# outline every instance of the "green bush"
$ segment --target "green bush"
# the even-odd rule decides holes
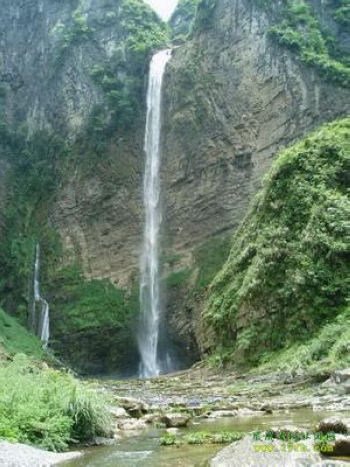
[[[41,369],[24,355],[19,354],[14,358],[13,362],[0,368],[0,438],[34,445],[43,448],[56,451],[66,450],[72,441],[88,440],[95,436],[110,436],[110,417],[104,400],[93,391],[85,387],[74,379],[71,375],[49,369]]]

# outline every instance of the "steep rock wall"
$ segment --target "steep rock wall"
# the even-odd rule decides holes
[[[113,371],[136,359],[132,336],[133,318],[124,326],[119,311],[132,300],[132,312],[137,314],[137,292],[133,287],[137,278],[142,229],[142,200],[143,138],[145,115],[145,94],[149,57],[166,39],[165,24],[140,0],[72,0],[67,2],[32,0],[1,0],[3,30],[0,37],[0,130],[4,130],[8,141],[0,159],[6,158],[7,162],[0,161],[0,176],[2,181],[3,167],[15,160],[20,147],[23,166],[27,166],[27,142],[43,134],[44,148],[52,143],[51,136],[60,138],[62,149],[54,163],[48,160],[49,150],[39,163],[52,166],[56,177],[55,185],[46,195],[23,199],[23,207],[19,206],[20,200],[13,197],[11,208],[20,217],[22,211],[27,213],[29,219],[25,226],[19,221],[12,230],[19,238],[19,245],[26,238],[23,277],[24,290],[11,286],[16,282],[9,277],[16,264],[0,264],[12,285],[0,293],[7,294],[8,311],[17,314],[19,303],[25,308],[30,302],[30,277],[33,241],[41,241],[43,254],[42,288],[51,305],[52,344],[60,357],[74,363],[75,367],[88,372]],[[103,304],[91,295],[88,305],[82,299],[76,309],[69,310],[70,302],[75,300],[83,288],[81,283],[83,279],[101,281],[98,298],[107,280],[117,287],[116,296],[108,301],[109,291]],[[11,239],[7,237],[8,248],[2,255],[8,263]],[[37,168],[36,148],[31,175]],[[1,211],[5,210],[5,203],[0,202]],[[89,330],[89,320],[96,323]],[[21,141],[16,147],[11,140]],[[15,187],[7,185],[8,193]],[[74,287],[80,287],[79,292],[73,292]],[[21,318],[25,324],[24,311]]]
[[[210,334],[201,327],[200,311],[205,289],[196,290],[196,275],[200,274],[202,264],[197,259],[198,248],[204,244],[209,256],[213,241],[233,233],[245,214],[250,200],[260,186],[262,178],[280,149],[299,139],[319,124],[350,113],[349,90],[324,79],[313,67],[301,62],[296,54],[278,45],[267,32],[278,20],[284,1],[265,9],[257,6],[257,1],[243,0],[218,0],[205,27],[198,31],[189,43],[176,49],[167,71],[164,95],[163,185],[167,256],[178,255],[177,260],[165,268],[165,275],[187,270],[193,271],[189,279],[173,290],[166,317],[174,339],[188,345],[195,340],[203,354],[209,345]],[[313,2],[316,15],[333,28],[343,47],[348,43],[348,35],[333,22],[322,2]]]

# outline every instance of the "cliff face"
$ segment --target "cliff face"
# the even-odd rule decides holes
[[[137,312],[137,291],[132,287],[137,278],[142,229],[142,202],[143,138],[145,115],[145,93],[149,58],[155,48],[163,46],[167,39],[165,24],[140,0],[68,1],[15,1],[1,0],[3,30],[0,41],[0,130],[3,137],[1,143],[0,177],[2,181],[5,167],[12,166],[11,176],[0,185],[12,195],[7,204],[1,202],[2,212],[7,218],[7,228],[1,252],[1,268],[8,280],[1,292],[6,299],[7,310],[17,315],[20,307],[22,323],[26,321],[24,309],[30,309],[30,278],[33,261],[33,243],[40,241],[43,252],[42,287],[51,307],[52,344],[59,355],[81,369],[89,371],[112,371],[123,365],[122,360],[136,360],[132,334]],[[82,281],[100,280],[100,289],[83,290]],[[49,150],[56,141],[59,147],[53,156]],[[108,290],[109,281],[118,289],[115,293]],[[39,187],[46,182],[50,185],[47,191]],[[12,259],[14,244],[19,254]],[[85,302],[80,295],[91,296]],[[110,307],[115,309],[114,319]],[[82,320],[75,319],[80,314]]]
[[[0,249],[0,266],[7,281],[0,291],[9,311],[28,310],[34,242],[41,241],[43,254],[42,293],[50,302],[54,349],[76,367],[90,372],[109,371],[138,364],[133,336],[138,310],[138,269],[142,231],[142,188],[145,97],[149,55],[167,43],[166,27],[140,0],[72,0],[68,2],[32,0],[1,0],[3,28],[0,38],[0,178],[4,177],[0,206],[6,229]],[[181,2],[185,12],[173,17],[180,29],[174,35],[178,43],[185,39],[181,35],[193,28],[192,40],[175,49],[167,71],[164,89],[163,162],[162,166],[164,217],[162,266],[167,289],[164,339],[169,339],[183,362],[189,363],[207,348],[208,333],[203,328],[200,314],[209,284],[226,259],[230,249],[230,238],[245,214],[251,198],[261,185],[261,180],[279,149],[295,141],[322,122],[331,120],[349,111],[349,90],[344,85],[344,70],[339,66],[339,80],[331,81],[332,64],[322,62],[319,55],[310,58],[310,47],[318,47],[323,54],[323,43],[307,42],[307,53],[300,58],[304,28],[315,26],[305,12],[297,35],[284,36],[289,24],[271,34],[269,28],[283,23],[283,9],[289,2],[270,3],[256,0],[203,0],[198,4],[196,20],[193,25],[193,11],[198,1]],[[334,20],[334,11],[322,1],[312,0],[312,15],[335,36],[334,55],[349,53],[349,37],[341,23]],[[9,171],[17,176],[7,178]]]
[[[269,29],[281,20],[285,1],[264,9],[258,6],[258,2],[247,0],[219,0],[212,8],[212,12],[201,31],[199,24],[191,42],[176,49],[168,68],[164,96],[164,138],[163,185],[167,256],[180,255],[167,272],[191,270],[190,279],[175,290],[167,314],[174,336],[181,336],[184,342],[196,341],[203,353],[209,345],[209,334],[202,329],[199,314],[203,289],[196,287],[196,278],[203,266],[203,259],[197,257],[202,245],[208,256],[218,240],[232,234],[245,214],[250,200],[260,186],[262,178],[280,149],[299,139],[319,124],[347,114],[350,109],[349,89],[324,78],[325,74],[300,60],[298,54],[282,46],[269,34]],[[323,2],[313,2],[313,16],[320,17],[323,23],[332,28],[340,47],[347,48],[350,40],[343,28],[334,22]],[[219,269],[220,260],[217,256],[217,264],[212,266]]]

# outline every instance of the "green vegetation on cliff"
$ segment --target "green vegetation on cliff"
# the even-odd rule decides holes
[[[280,155],[265,182],[264,188],[256,198],[251,209],[234,238],[230,256],[224,267],[211,285],[209,302],[204,314],[204,319],[215,332],[218,348],[225,349],[226,354],[251,362],[262,361],[265,352],[291,346],[296,342],[301,343],[319,335],[319,340],[312,341],[312,349],[304,350],[304,354],[316,360],[332,354],[334,358],[341,357],[346,343],[346,333],[349,325],[350,269],[350,209],[349,196],[350,150],[350,118],[326,125]]]
[[[271,36],[276,38],[278,42],[296,52],[302,61],[312,66],[327,79],[343,86],[350,87],[350,78],[349,55],[343,51],[339,50],[336,40],[332,34],[321,27],[320,22],[315,16],[311,5],[307,1],[301,0],[287,0],[284,7],[281,20],[269,30]],[[342,1],[336,2],[328,2],[328,7],[333,9],[333,18],[342,24],[349,20],[349,7],[346,1]],[[262,2],[267,8],[269,2]]]
[[[95,150],[99,148],[104,149],[103,140],[110,137],[117,132],[135,130],[143,116],[145,97],[144,93],[145,87],[144,77],[146,73],[150,57],[156,51],[167,46],[169,42],[169,33],[167,25],[159,19],[155,12],[141,0],[124,0],[109,12],[109,21],[121,30],[122,42],[114,47],[112,56],[105,60],[93,64],[89,69],[89,73],[94,82],[102,89],[104,97],[104,102],[95,106],[88,123],[84,137],[92,144]]]
[[[61,180],[61,173],[58,169],[67,156],[67,148],[62,138],[52,132],[40,131],[27,138],[24,129],[19,129],[11,132],[6,128],[2,142],[4,155],[11,168],[8,172],[6,183],[7,192],[6,205],[2,215],[4,220],[5,227],[2,233],[2,240],[0,246],[0,269],[2,277],[0,284],[0,297],[6,310],[16,314],[23,325],[27,324],[27,310],[30,305],[35,246],[36,242],[40,241],[43,251],[50,251],[52,256],[56,254],[59,248],[56,235],[48,220],[49,216],[49,204],[55,194],[55,190]]]
[[[50,304],[51,316],[53,324],[52,331],[52,344],[59,355],[64,355],[74,369],[84,372],[97,373],[123,371],[131,371],[137,363],[133,360],[137,358],[136,342],[133,336],[139,309],[139,294],[138,287],[134,286],[127,290],[119,289],[108,280],[85,280],[82,271],[78,265],[73,265],[50,271],[45,285],[46,295]]]
[[[189,37],[193,31],[196,15],[198,3],[202,0],[180,0],[177,5],[176,9],[171,17],[169,22],[171,27],[171,38],[173,43],[177,44],[185,42]]]
[[[17,353],[24,353],[27,355],[37,358],[43,358],[44,354],[41,341],[35,336],[31,334],[22,326],[19,323],[15,318],[10,316],[0,309],[0,348],[3,347],[7,356],[12,356]]]
[[[138,309],[138,290],[136,301],[135,294],[129,294],[125,291],[117,288],[108,280],[85,280],[79,267],[75,266],[69,266],[54,273],[52,281],[47,284],[54,294],[51,301],[52,305],[52,312],[58,314],[56,333],[74,333],[89,328],[94,328],[116,326],[120,328],[119,338],[121,338],[122,330],[131,332],[131,325],[130,321],[134,318]],[[131,339],[129,333],[127,339]]]

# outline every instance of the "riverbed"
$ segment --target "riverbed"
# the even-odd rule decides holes
[[[84,457],[65,464],[70,467],[131,467],[136,466],[155,467],[201,467],[209,465],[209,461],[224,446],[218,445],[204,445],[160,446],[159,439],[164,434],[164,430],[150,429],[140,435],[119,440],[116,445],[110,446],[89,448],[84,451]],[[344,416],[343,412],[320,411],[316,412],[310,409],[302,409],[294,411],[285,411],[270,415],[263,415],[248,417],[227,417],[215,419],[194,419],[187,428],[181,430],[182,434],[194,431],[201,431],[220,432],[224,430],[234,430],[242,432],[248,436],[252,436],[252,432],[260,431],[264,433],[275,427],[296,426],[306,432],[311,432],[319,421],[330,416]]]

